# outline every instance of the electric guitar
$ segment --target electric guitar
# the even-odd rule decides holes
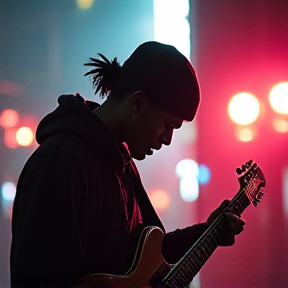
[[[165,235],[159,227],[146,227],[142,232],[139,239],[134,259],[130,269],[125,274],[120,276],[107,274],[92,274],[80,279],[78,283],[79,287],[112,288],[160,288],[164,287],[179,288],[187,287],[195,276],[210,257],[225,236],[227,223],[224,219],[223,214],[228,211],[233,213],[240,214],[252,203],[256,207],[264,193],[263,193],[266,183],[265,177],[259,165],[251,160],[235,170],[239,176],[240,189],[230,202],[229,206],[218,216],[197,241],[187,252],[177,264],[171,265],[166,262],[161,253],[161,246]]]

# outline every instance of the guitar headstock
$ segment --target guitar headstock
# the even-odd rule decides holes
[[[241,176],[238,179],[239,182],[241,187],[245,193],[250,202],[256,207],[264,193],[263,191],[266,185],[266,180],[263,172],[261,168],[257,163],[252,160],[249,160],[249,161],[242,165],[236,169],[236,173]]]

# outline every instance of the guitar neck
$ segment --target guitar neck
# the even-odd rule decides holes
[[[234,197],[230,202],[229,206],[223,211],[207,229],[198,240],[188,251],[182,258],[171,270],[165,277],[162,282],[172,287],[184,287],[189,285],[192,280],[200,270],[225,237],[228,223],[224,219],[224,213],[227,211],[234,213],[241,213],[250,205],[250,201],[246,195],[241,189]]]

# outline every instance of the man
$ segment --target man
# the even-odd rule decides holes
[[[63,95],[58,98],[59,107],[43,119],[37,128],[36,139],[40,145],[27,162],[19,178],[13,211],[12,230],[13,236],[11,248],[11,287],[64,287],[76,285],[77,280],[92,273],[124,274],[129,268],[130,239],[135,231],[147,226],[157,226],[166,231],[153,208],[143,187],[136,167],[132,159],[142,160],[148,155],[152,155],[154,150],[171,143],[173,130],[181,127],[183,121],[192,121],[196,114],[200,99],[199,88],[195,73],[189,61],[175,47],[154,42],[146,42],[138,47],[121,67],[115,58],[111,63],[100,53],[104,61],[92,58],[86,65],[97,67],[85,75],[93,74],[93,85],[101,95],[109,95],[101,106],[85,100],[79,95]],[[162,249],[163,256],[168,263],[176,263],[206,229],[208,223],[203,223],[165,234]],[[229,225],[226,236],[221,245],[233,245],[234,236],[242,231],[244,223],[238,216],[226,213],[226,218]],[[229,202],[225,201],[211,215],[207,222],[211,223]]]

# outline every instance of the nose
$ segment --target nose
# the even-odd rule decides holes
[[[161,138],[162,143],[165,145],[169,146],[171,143],[173,135],[173,129],[168,129],[170,130],[165,130],[162,135]]]

